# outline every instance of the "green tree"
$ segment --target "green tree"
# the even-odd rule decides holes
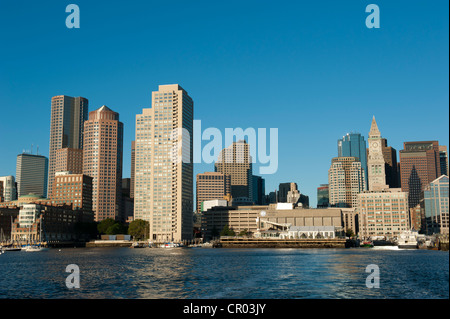
[[[107,234],[107,231],[109,227],[113,226],[116,222],[115,220],[111,218],[108,218],[103,220],[97,225],[97,229],[100,235],[101,234]]]
[[[235,236],[235,232],[231,229],[230,229],[228,225],[225,225],[221,233],[219,234],[222,236]]]
[[[149,235],[149,225],[148,221],[145,221],[141,219],[137,219],[133,221],[129,224],[128,230],[128,234],[132,236],[134,239],[141,240],[148,239]]]
[[[108,235],[112,235],[123,234],[127,233],[127,229],[126,226],[121,223],[117,222],[107,228],[106,233]]]
[[[249,234],[247,229],[242,230],[239,234],[239,236],[248,236]]]
[[[346,232],[346,236],[349,237],[354,237],[355,235],[352,229],[347,229]]]

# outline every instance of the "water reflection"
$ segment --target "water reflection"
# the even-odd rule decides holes
[[[448,252],[432,251],[380,251],[357,249],[169,249],[88,248],[52,250],[40,253],[11,252],[0,256],[0,266],[2,277],[0,284],[0,298],[97,298],[116,299],[120,298],[171,299],[196,298],[200,299],[229,298],[234,299],[329,298],[448,298],[449,279]],[[377,264],[380,269],[381,289],[368,289],[365,285],[367,274],[364,269],[370,264]],[[65,269],[68,264],[77,264],[80,269],[80,289],[68,289],[65,285],[66,274]]]

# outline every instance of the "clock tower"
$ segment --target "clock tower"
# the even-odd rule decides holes
[[[369,191],[384,188],[390,188],[386,183],[385,162],[383,154],[382,143],[382,139],[381,134],[379,130],[374,116],[372,121],[371,128],[369,133],[368,144],[369,145],[368,154],[367,164],[368,168],[368,181]]]

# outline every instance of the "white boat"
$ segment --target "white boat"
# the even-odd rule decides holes
[[[417,239],[418,233],[417,231],[406,231],[401,233],[400,234],[398,240],[398,245],[397,243],[398,248],[403,249],[417,249],[418,247],[418,243]]]
[[[173,248],[180,247],[180,244],[169,242],[170,243],[165,243],[161,245],[160,244],[160,248]]]
[[[33,252],[44,251],[48,250],[48,248],[40,246],[29,246],[24,250],[27,252]]]

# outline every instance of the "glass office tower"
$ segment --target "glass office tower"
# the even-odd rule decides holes
[[[364,170],[366,185],[366,190],[368,184],[367,157],[367,153],[366,142],[363,136],[359,133],[349,133],[342,137],[344,138],[338,140],[338,157],[354,157],[358,158],[361,163],[361,166]]]

